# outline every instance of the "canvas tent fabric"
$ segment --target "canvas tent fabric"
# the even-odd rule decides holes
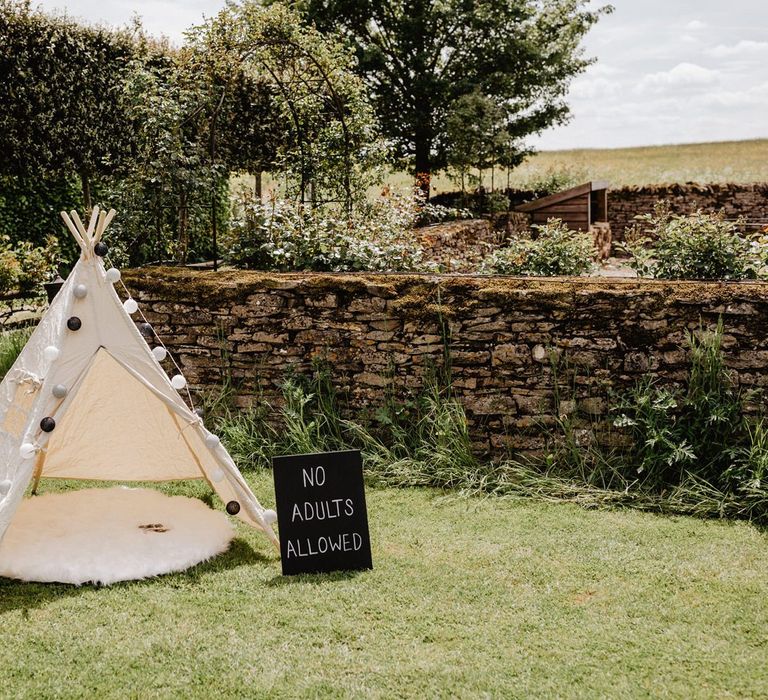
[[[222,444],[206,430],[200,417],[185,404],[137,328],[106,275],[105,265],[94,250],[113,215],[95,209],[87,230],[73,212],[65,221],[81,247],[81,256],[13,366],[0,385],[0,540],[5,532],[30,483],[40,477],[121,481],[158,481],[205,478],[225,504],[235,500],[241,507],[236,517],[263,531],[275,546],[279,544],[271,526],[273,514],[261,506]],[[56,427],[50,432],[43,431],[40,424],[45,417],[53,418]],[[76,316],[82,324],[78,330],[69,329],[68,320]],[[54,396],[54,387],[66,387],[64,398]]]

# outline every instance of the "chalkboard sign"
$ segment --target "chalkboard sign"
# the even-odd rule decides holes
[[[276,457],[272,459],[275,487],[283,575],[344,570],[372,569],[372,562],[362,469],[362,459],[359,451],[340,452]]]

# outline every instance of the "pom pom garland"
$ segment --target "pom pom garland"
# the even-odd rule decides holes
[[[48,433],[52,432],[55,428],[56,424],[55,420],[51,417],[44,417],[40,423],[40,427],[42,431]]]
[[[87,296],[88,291],[86,285],[82,284],[79,284],[74,287],[73,294],[76,298],[82,300]]]
[[[226,504],[226,511],[231,515],[237,515],[241,508],[240,504],[236,501],[231,501]]]
[[[4,480],[0,482],[0,497],[5,497],[11,489],[12,483],[10,480]]]
[[[82,322],[80,318],[75,316],[73,316],[68,319],[67,324],[67,328],[71,331],[78,331],[82,326]]]
[[[138,303],[132,298],[128,298],[123,305],[124,308],[128,314],[134,314],[138,309]]]
[[[152,349],[152,353],[155,358],[159,363],[165,360],[167,356],[167,352],[165,348],[161,346],[159,346]]]
[[[95,254],[100,257],[103,257],[107,255],[109,251],[109,248],[106,243],[100,241],[95,245],[94,250]]]
[[[107,270],[105,274],[105,277],[108,283],[114,284],[121,280],[121,274],[119,270],[113,267]]]
[[[262,515],[264,520],[269,526],[277,521],[277,515],[275,511],[271,509],[266,509]]]
[[[47,361],[52,362],[56,360],[60,355],[60,349],[54,346],[47,346],[43,352],[44,357]]]
[[[213,434],[209,434],[205,439],[205,445],[210,449],[215,449],[219,447],[220,441],[219,437]]]
[[[221,470],[216,470],[211,474],[211,478],[214,483],[219,483],[224,479],[225,475],[223,471]]]

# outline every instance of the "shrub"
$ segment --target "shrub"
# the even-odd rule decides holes
[[[313,209],[290,201],[275,199],[265,204],[247,193],[242,193],[235,202],[235,212],[224,245],[226,261],[238,267],[282,271],[302,270],[321,271],[412,271],[432,269],[424,259],[424,249],[413,240],[412,229],[419,215],[419,202],[417,197],[394,194],[361,204],[350,214],[326,207]]]
[[[768,452],[764,451],[766,441],[762,423],[751,427],[744,416],[744,404],[747,398],[735,385],[729,372],[724,365],[721,347],[722,337],[722,323],[714,332],[702,332],[698,339],[693,333],[688,336],[691,358],[690,369],[683,388],[659,387],[652,378],[644,378],[617,407],[620,414],[614,422],[617,427],[628,428],[633,438],[633,468],[636,473],[628,476],[657,491],[683,484],[689,476],[703,480],[724,492],[747,485],[754,480],[754,471],[759,471],[758,482],[764,470],[763,461],[768,459]]]
[[[738,234],[738,222],[726,221],[722,214],[710,214],[700,211],[688,216],[671,214],[668,202],[658,202],[653,213],[639,217],[638,223],[628,234],[624,249],[632,255],[630,265],[637,270],[639,276],[667,279],[713,279],[732,280],[756,278],[761,265],[759,252],[744,238]]]
[[[423,202],[418,213],[417,219],[415,223],[416,226],[423,226],[431,224],[464,219],[470,219],[474,217],[474,213],[470,210],[466,208],[446,206],[429,202]],[[423,199],[424,195],[419,191],[415,196]]]
[[[593,266],[593,261],[596,253],[590,235],[570,230],[560,219],[552,219],[545,225],[536,227],[538,236],[534,239],[512,239],[508,246],[494,251],[483,266],[483,271],[498,274],[538,276],[581,275],[589,272]]]
[[[46,246],[34,246],[29,242],[22,242],[11,248],[6,237],[0,238],[0,293],[29,293],[40,290],[40,285],[49,278],[54,270],[59,251],[58,244],[54,236],[49,236],[46,242]]]
[[[16,291],[21,271],[21,266],[15,253],[9,248],[2,248],[2,240],[0,240],[0,294]]]

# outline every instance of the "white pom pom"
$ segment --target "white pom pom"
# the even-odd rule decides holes
[[[38,448],[35,444],[29,443],[23,443],[19,449],[19,453],[22,459],[30,459],[37,454]]]
[[[48,346],[43,350],[44,357],[47,361],[52,362],[56,360],[60,355],[60,350],[55,346]]]
[[[214,483],[219,483],[223,480],[225,475],[223,471],[221,470],[217,470],[212,473],[211,478]]]
[[[167,352],[165,348],[161,346],[159,346],[152,349],[152,353],[155,358],[158,362],[161,362],[167,358]]]
[[[88,290],[85,284],[79,284],[74,287],[73,293],[76,299],[84,299],[87,295]]]
[[[118,282],[121,278],[121,274],[119,270],[113,267],[107,270],[105,276],[108,283],[114,284]]]
[[[172,387],[178,391],[179,391],[185,388],[187,384],[187,382],[184,376],[179,373],[172,378],[171,383]]]
[[[10,480],[4,480],[0,482],[0,497],[5,497],[11,489],[12,483]]]
[[[138,310],[138,303],[132,298],[128,298],[123,305],[124,308],[128,314],[135,314]]]
[[[220,445],[220,441],[219,437],[213,434],[206,435],[205,442],[206,446],[210,449],[216,449]]]
[[[265,522],[269,525],[274,524],[277,520],[277,515],[275,511],[271,509],[268,509],[263,512],[262,516]]]

